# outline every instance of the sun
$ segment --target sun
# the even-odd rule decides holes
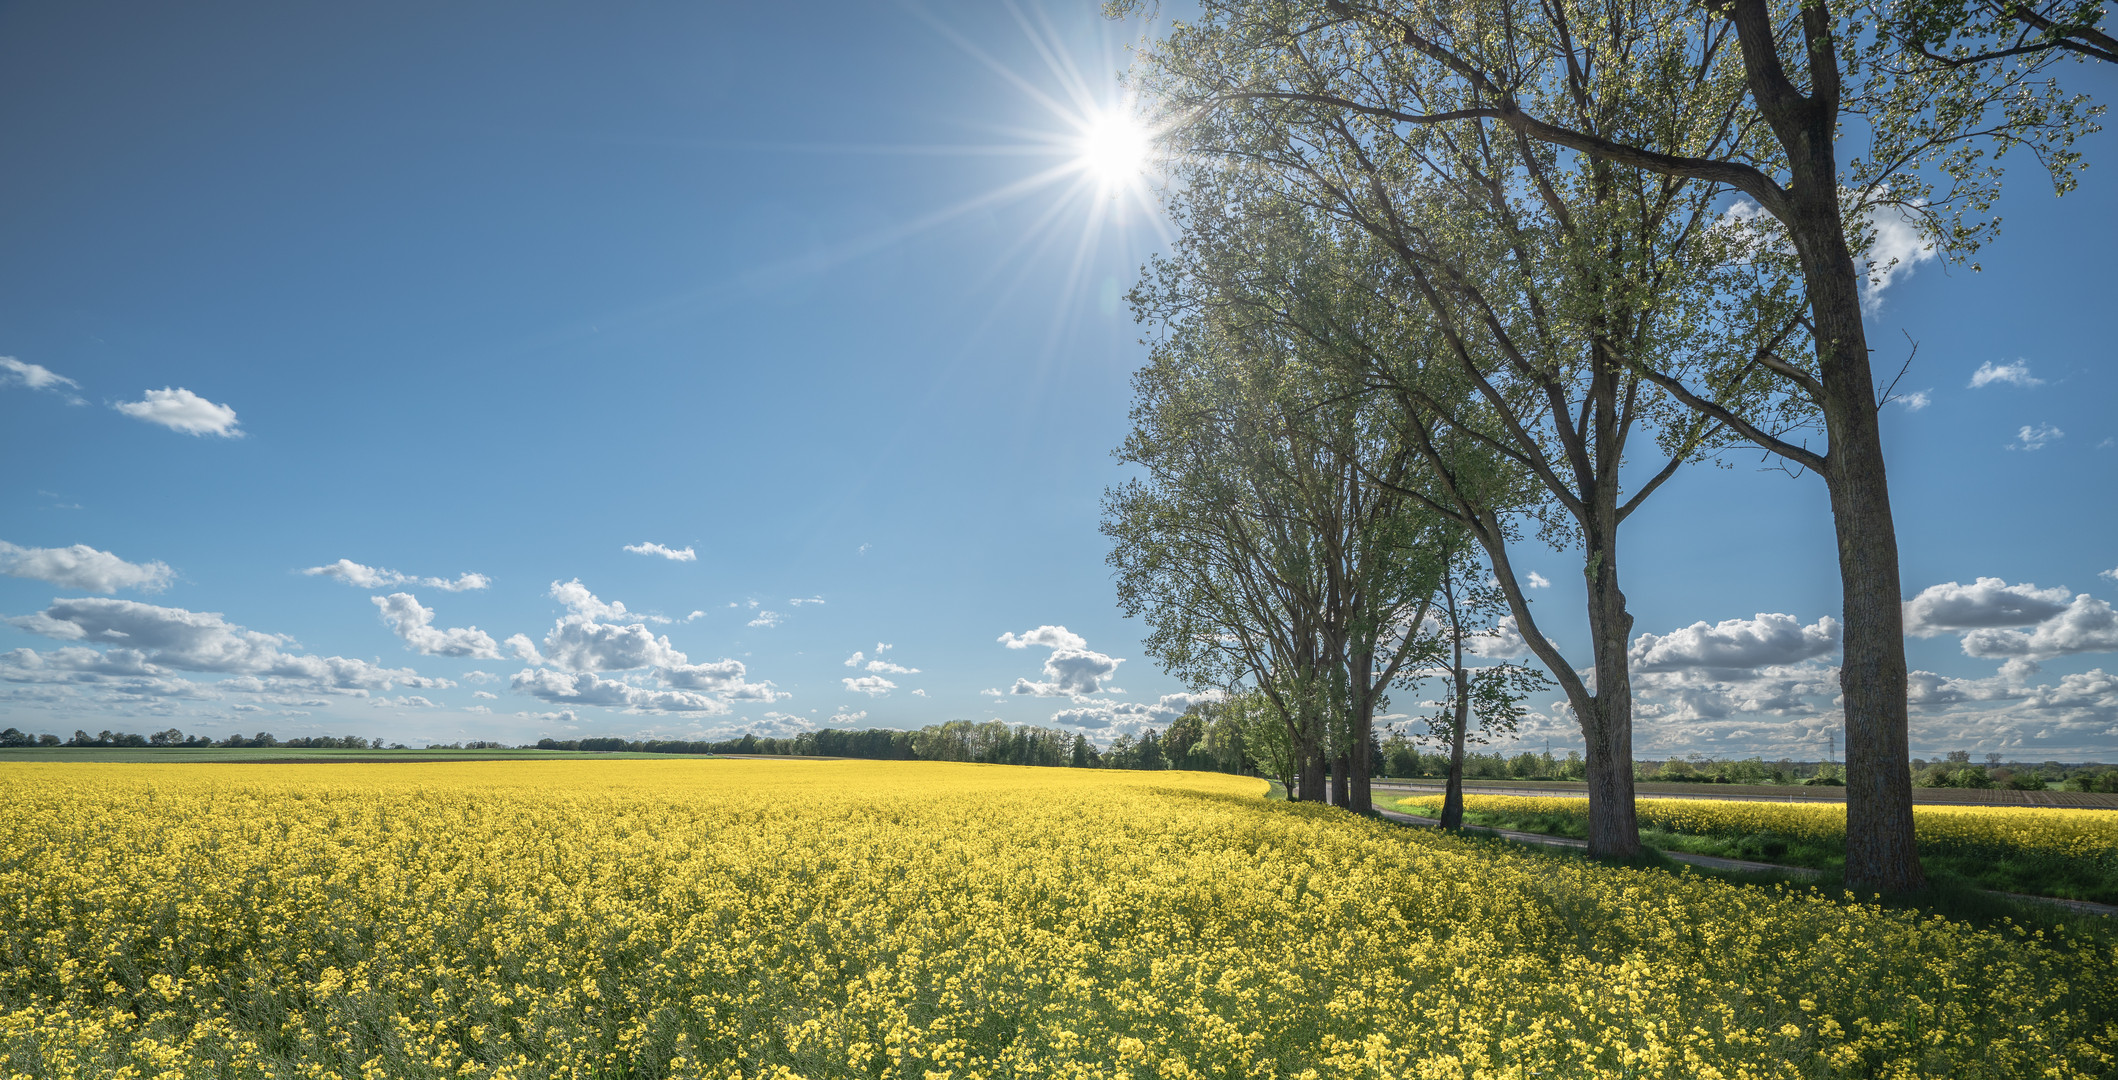
[[[1077,161],[1080,169],[1107,194],[1138,184],[1147,168],[1152,148],[1152,137],[1129,109],[1115,107],[1101,110],[1084,118],[1077,144]]]

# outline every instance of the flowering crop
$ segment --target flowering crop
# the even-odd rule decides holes
[[[2109,946],[1988,930],[1816,895],[1558,858],[1261,799],[1262,782],[1218,775],[905,763],[709,761],[396,765],[18,765],[0,773],[0,1078],[975,1077],[2075,1077],[2118,1071],[2118,953]]]
[[[2017,807],[1921,806],[1914,806],[1915,837],[1922,855],[1958,855],[1989,858],[2032,857],[2077,860],[2118,870],[2118,811]],[[1640,825],[1698,836],[1776,835],[1790,839],[1844,844],[1845,808],[1843,803],[1779,803],[1760,801],[1686,799],[1642,799],[1635,804]],[[1586,820],[1587,802],[1582,798],[1466,795],[1466,809],[1477,812],[1566,816]],[[1430,815],[1439,814],[1440,796],[1400,799],[1401,806],[1421,808]]]

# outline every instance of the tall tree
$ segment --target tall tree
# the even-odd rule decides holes
[[[1287,351],[1290,343],[1253,325],[1220,318],[1228,310],[1207,298],[1177,297],[1163,306],[1137,293],[1143,316],[1165,328],[1139,378],[1134,432],[1119,453],[1148,476],[1114,489],[1106,500],[1105,531],[1111,538],[1122,606],[1149,621],[1148,651],[1193,684],[1233,688],[1247,677],[1286,719],[1300,762],[1296,798],[1321,799],[1326,772],[1334,778],[1333,801],[1367,814],[1374,710],[1421,647],[1409,628],[1418,625],[1440,567],[1423,553],[1440,520],[1397,492],[1366,482],[1369,472],[1396,477],[1412,460],[1365,394],[1347,393],[1331,372]]]
[[[1729,353],[1729,363],[1686,372],[1628,357],[1624,361],[1674,397],[1825,481],[1837,532],[1844,628],[1841,686],[1847,728],[1849,885],[1893,892],[1925,884],[1912,839],[1906,684],[1896,540],[1860,291],[1864,278],[1890,270],[1891,257],[1873,253],[1880,219],[1903,217],[1952,257],[1968,257],[1998,225],[1987,213],[2000,189],[2002,155],[2014,148],[2034,154],[2061,193],[2071,188],[2078,157],[2071,145],[2100,111],[2063,92],[2044,70],[2054,60],[2108,40],[2077,10],[2045,30],[2054,48],[1977,48],[1963,39],[1993,33],[1999,18],[2036,25],[2044,10],[2002,2],[1983,25],[1922,0],[1711,0],[1657,0],[1619,7],[1563,0],[1384,0],[1259,4],[1206,0],[1207,20],[1221,36],[1209,52],[1241,41],[1254,57],[1240,79],[1221,79],[1212,100],[1293,104],[1365,123],[1370,142],[1418,130],[1452,130],[1570,152],[1581,159],[1664,179],[1668,190],[1742,194],[1767,228],[1750,264],[1787,263],[1802,285],[1806,350],[1768,333],[1756,348]],[[1826,446],[1818,450],[1760,414],[1782,417],[1789,408],[1814,414]],[[1946,55],[1932,51],[1937,11],[1958,37]],[[1776,403],[1758,407],[1754,378],[1776,378]],[[1317,67],[1321,56],[1339,80],[1290,79]]]
[[[1409,440],[1429,469],[1441,466],[1438,446],[1480,447],[1532,481],[1543,496],[1537,519],[1546,538],[1579,544],[1587,587],[1593,679],[1540,631],[1506,548],[1518,502],[1496,503],[1474,484],[1401,491],[1455,520],[1483,544],[1528,643],[1567,694],[1590,750],[1593,851],[1624,855],[1639,850],[1632,808],[1630,618],[1619,576],[1619,528],[1652,492],[1722,439],[1719,423],[1675,409],[1639,372],[1643,365],[1681,369],[1787,326],[1783,306],[1764,301],[1736,311],[1714,307],[1717,287],[1729,274],[1770,277],[1769,266],[1733,266],[1715,209],[1692,192],[1631,171],[1563,161],[1525,141],[1489,137],[1483,130],[1392,129],[1308,100],[1355,77],[1349,63],[1318,51],[1267,55],[1234,19],[1182,29],[1150,57],[1149,82],[1183,119],[1167,135],[1184,160],[1171,202],[1180,242],[1157,267],[1156,289],[1167,298],[1194,294],[1239,309],[1398,403],[1429,436]],[[1652,437],[1665,456],[1653,473],[1622,475],[1624,462]]]

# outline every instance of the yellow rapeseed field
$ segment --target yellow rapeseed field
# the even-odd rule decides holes
[[[2000,806],[1914,806],[1915,832],[1922,850],[1994,854],[2012,853],[2100,862],[2118,860],[2118,811]],[[1758,801],[1690,799],[1641,799],[1635,803],[1640,826],[1703,836],[1773,834],[1793,839],[1843,843],[1845,832],[1844,803],[1781,803]],[[1466,795],[1466,809],[1475,812],[1541,814],[1586,818],[1586,798]],[[1401,805],[1439,814],[1440,795],[1400,800]]]
[[[242,1078],[995,1077],[2086,1077],[2118,1072],[2118,951],[1832,901],[1794,888],[1742,887],[1664,871],[1619,869],[1350,818],[1327,808],[1262,801],[1263,783],[1225,776],[908,763],[633,761],[396,765],[4,765],[0,777],[0,1078]]]

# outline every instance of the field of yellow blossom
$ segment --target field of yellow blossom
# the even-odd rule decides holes
[[[405,765],[4,765],[0,778],[0,1078],[244,1078],[1079,1077],[2088,1077],[2118,1072],[2118,951],[2111,943],[1987,929],[1773,888],[1549,856],[1263,799],[1264,783],[1230,776],[912,763],[683,760]]]
[[[1914,806],[1916,839],[1923,862],[2000,889],[2118,904],[2118,811],[2007,806],[1990,807]],[[1635,806],[1645,838],[1669,847],[1831,869],[1843,864],[1845,817],[1844,804],[1691,799],[1641,799]],[[1582,798],[1467,795],[1465,809],[1475,822],[1586,836],[1587,802]],[[1423,796],[1397,800],[1400,810],[1431,816],[1440,814],[1441,796]]]

